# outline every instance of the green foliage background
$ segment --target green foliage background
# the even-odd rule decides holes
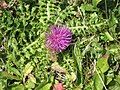
[[[120,4],[119,0],[18,0],[15,3],[14,0],[7,0],[6,2],[9,4],[10,8],[0,10],[2,14],[0,17],[0,90],[50,90],[51,84],[52,86],[54,76],[54,72],[48,70],[49,67],[51,67],[52,63],[50,60],[50,54],[45,46],[45,33],[49,30],[49,26],[55,24],[60,25],[64,25],[70,28],[73,33],[73,40],[71,45],[63,52],[58,54],[58,62],[60,66],[66,69],[67,73],[62,81],[66,90],[120,90]]]

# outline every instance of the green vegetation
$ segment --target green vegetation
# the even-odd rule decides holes
[[[59,81],[63,83],[64,88],[67,90],[120,90],[120,4],[119,0],[6,0],[6,7],[2,5],[1,0],[0,11],[0,90],[50,90],[51,86]],[[51,25],[64,25],[71,29],[71,31],[73,34],[73,39],[71,45],[67,49],[62,52],[55,55],[48,50],[45,45],[45,37],[46,33]],[[51,62],[58,58],[57,62]]]

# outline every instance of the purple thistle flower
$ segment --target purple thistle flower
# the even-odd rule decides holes
[[[56,52],[60,52],[65,49],[70,45],[72,38],[72,34],[70,30],[71,29],[69,29],[64,26],[62,27],[63,26],[58,26],[54,25],[50,27],[50,31],[51,30],[48,34],[47,32],[46,39],[46,44],[47,48],[49,48],[51,50]]]

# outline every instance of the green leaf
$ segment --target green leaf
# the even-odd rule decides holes
[[[41,83],[34,89],[37,90],[42,90],[40,89],[48,83],[47,81],[46,81]]]
[[[96,7],[100,1],[103,1],[101,0],[92,0],[93,7],[94,5]]]
[[[83,10],[88,11],[97,11],[97,9],[95,9],[93,5],[89,4],[82,4],[80,8]]]
[[[21,76],[20,72],[15,68],[13,67],[9,67],[9,70],[15,74]]]
[[[2,82],[0,82],[0,90],[3,90]]]
[[[40,89],[41,90],[50,90],[50,88],[52,85],[53,84],[49,83],[47,84]]]
[[[118,23],[118,21],[113,12],[112,14],[108,22],[109,22],[109,27],[111,27],[111,28]]]
[[[105,73],[109,68],[108,62],[108,58],[109,56],[108,55],[104,55],[103,57],[98,59],[97,64],[96,66],[99,72],[101,73]]]
[[[108,85],[114,78],[114,71],[113,70],[109,70],[106,76],[106,85]]]
[[[104,74],[98,74],[101,76],[99,77],[97,73],[94,75],[94,90],[103,90],[103,85],[102,81],[103,81],[104,83]],[[101,80],[102,78],[102,80],[101,82]],[[101,79],[100,79],[100,78],[101,78]]]
[[[79,38],[78,41],[75,45],[74,49],[74,53],[75,65],[77,69],[77,78],[76,82],[79,86],[83,81],[82,68],[82,54],[80,50],[80,47]]]
[[[26,64],[24,70],[23,69],[24,75],[25,78],[30,72],[31,74],[32,69],[33,71],[33,65],[32,67],[31,62],[30,62]]]
[[[116,77],[114,81],[113,79],[112,83],[111,81],[108,86],[109,86],[109,90],[120,90],[120,75],[119,75],[117,76]]]
[[[16,76],[14,76],[4,71],[2,72],[0,72],[0,78],[11,79],[19,80],[20,79]]]
[[[22,84],[20,85],[19,85],[15,87],[12,88],[12,90],[24,90],[24,86]]]
[[[32,81],[30,80],[32,79],[28,79],[26,84],[25,87],[29,89],[34,88],[35,87],[35,83]]]
[[[107,37],[109,41],[113,41],[114,40],[112,36],[107,32],[105,32],[105,36]]]
[[[33,83],[36,83],[36,78],[31,74],[30,73],[29,78]]]

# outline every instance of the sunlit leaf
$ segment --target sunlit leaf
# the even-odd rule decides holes
[[[25,78],[30,72],[31,74],[31,72],[33,69],[33,67],[30,62],[26,64],[24,69],[23,71]]]
[[[40,89],[41,90],[50,90],[50,88],[52,85],[53,84],[49,83],[47,84]]]
[[[25,89],[23,85],[22,84],[15,87],[14,87],[10,90],[24,90]]]
[[[99,2],[103,0],[92,0],[92,4],[96,7]]]
[[[105,73],[109,68],[108,59],[109,55],[105,54],[107,55],[105,55],[102,57],[98,59],[97,64],[96,66],[100,73]]]
[[[104,78],[104,74],[99,74],[98,76],[97,72],[94,76],[94,90],[103,90]],[[100,76],[99,77],[99,75],[100,75]]]
[[[105,32],[105,34],[109,41],[113,41],[114,40],[112,36],[109,34],[111,33]]]

